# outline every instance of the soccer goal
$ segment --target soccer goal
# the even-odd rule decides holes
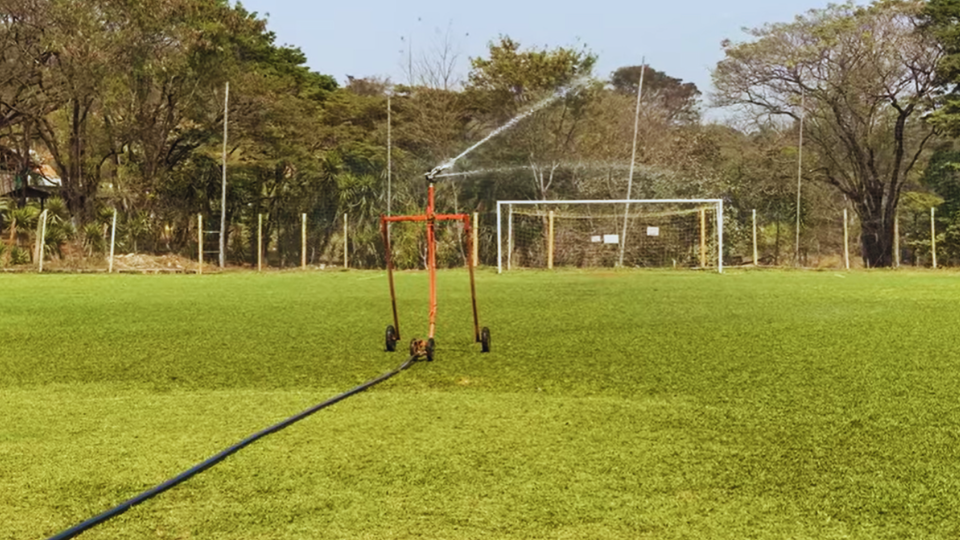
[[[693,268],[723,271],[723,207],[721,199],[670,199],[666,200],[579,200],[497,201],[498,272],[519,268],[590,267],[610,267]]]

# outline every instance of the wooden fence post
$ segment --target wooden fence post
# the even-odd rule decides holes
[[[349,250],[348,235],[348,216],[346,213],[343,215],[344,237],[344,267],[345,269],[349,268],[349,258],[348,254]]]
[[[302,216],[301,233],[301,269],[306,269],[307,253],[306,255],[307,225],[307,214],[303,212]]]
[[[705,268],[707,265],[707,254],[706,231],[706,209],[701,207],[699,211],[700,225],[700,264],[701,268]]]
[[[848,215],[848,210],[844,207],[843,214],[844,245],[844,259],[845,269],[849,270],[850,268],[849,246]]]
[[[931,207],[930,217],[931,233],[931,246],[932,262],[932,266],[935,270],[938,266],[937,264],[936,243],[935,214],[935,207]]]
[[[554,229],[555,214],[553,210],[550,210],[548,219],[549,223],[548,230],[548,269],[553,269],[554,265],[554,250],[555,246]]]
[[[111,236],[110,245],[109,268],[108,273],[113,273],[114,266],[115,244],[116,229],[117,215],[117,211],[118,210],[114,209],[112,221]]]
[[[203,271],[203,258],[204,242],[203,219],[202,214],[198,214],[198,262],[198,275],[202,275]]]

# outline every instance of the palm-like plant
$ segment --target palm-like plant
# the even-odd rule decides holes
[[[82,236],[82,240],[84,251],[87,256],[91,256],[104,253],[106,246],[104,227],[96,222],[91,222],[83,227]]]
[[[30,237],[31,231],[35,229],[37,224],[40,213],[39,208],[34,204],[30,204],[19,208],[11,208],[6,211],[7,219],[9,222],[9,243],[19,246],[23,242],[28,242]]]
[[[15,246],[10,249],[9,258],[9,263],[12,265],[22,265],[30,263],[30,254],[28,250]]]
[[[51,255],[55,254],[59,257],[62,257],[62,248],[75,234],[75,228],[70,220],[70,216],[65,201],[57,196],[48,200],[46,205],[47,217],[46,234],[44,238],[44,252]]]

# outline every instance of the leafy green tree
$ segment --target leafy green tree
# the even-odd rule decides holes
[[[571,85],[576,85],[575,91],[568,92],[557,102],[521,122],[476,154],[476,161],[496,162],[500,166],[526,166],[533,180],[532,189],[527,188],[525,196],[548,199],[556,192],[562,192],[565,184],[569,185],[570,177],[561,167],[564,162],[575,161],[578,136],[583,130],[590,100],[600,88],[599,84],[587,82],[597,58],[584,48],[579,50],[561,47],[553,49],[521,49],[520,44],[508,37],[501,37],[499,43],[490,43],[489,58],[472,58],[467,90],[474,95],[479,115],[490,129],[504,123],[521,111]]]
[[[665,117],[666,123],[693,124],[699,122],[699,113],[698,106],[701,93],[694,83],[680,80],[648,66],[644,70],[642,66],[628,66],[617,69],[611,76],[610,84],[617,93],[635,97],[637,95],[640,78],[642,72],[644,81],[643,98],[646,103],[653,104]]]
[[[888,266],[892,264],[893,220],[901,192],[935,132],[920,118],[937,92],[935,68],[943,52],[931,34],[918,27],[918,16],[925,3],[915,0],[882,0],[861,8],[851,2],[808,12],[791,23],[770,24],[750,32],[754,40],[742,43],[724,42],[725,57],[713,72],[717,106],[740,107],[762,116],[785,117],[797,121],[804,112],[806,138],[816,150],[819,162],[818,175],[847,196],[852,202],[862,224],[861,243],[864,263],[869,266]]]

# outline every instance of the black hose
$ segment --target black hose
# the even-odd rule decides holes
[[[132,498],[113,508],[48,538],[48,540],[64,540],[72,538],[127,511],[134,506],[152,498],[202,472],[212,467],[245,447],[266,436],[279,431],[331,405],[364,391],[394,376],[407,369],[417,360],[417,356],[412,356],[395,369],[339,395],[329,399],[268,428],[256,433],[172,478]]]

